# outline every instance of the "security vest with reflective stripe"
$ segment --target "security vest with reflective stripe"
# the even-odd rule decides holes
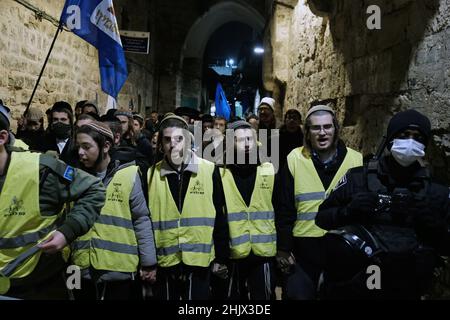
[[[294,178],[295,201],[297,210],[297,219],[293,231],[294,237],[320,237],[324,235],[326,231],[318,227],[315,223],[315,219],[320,205],[332,191],[340,180],[346,173],[350,169],[354,167],[362,166],[362,156],[360,153],[348,148],[345,158],[327,190],[325,190],[308,151],[304,147],[300,147],[293,150],[288,156],[288,165],[290,172]]]
[[[22,148],[23,150],[27,151],[29,150],[29,146],[24,142],[21,140],[16,138],[14,142],[14,147]]]
[[[257,169],[255,184],[249,207],[247,205],[237,187],[230,169],[221,169],[221,174],[224,190],[226,196],[227,216],[231,241],[231,257],[234,259],[239,259],[247,257],[252,250],[256,256],[269,257],[273,257],[276,253],[276,232],[274,218],[274,211],[272,203],[272,197],[274,181],[274,166],[270,163],[262,163]]]
[[[4,275],[11,278],[22,278],[28,276],[35,268],[40,258],[41,252],[35,245],[46,239],[56,228],[57,214],[50,216],[43,216],[40,214],[39,195],[39,172],[40,154],[27,152],[12,152],[9,166],[4,184],[0,194],[0,272]]]
[[[94,225],[87,234],[79,238],[74,242],[73,247],[74,251],[72,257],[73,263],[83,269],[91,267],[97,270],[124,272],[136,272],[139,261],[138,246],[132,220],[130,205],[130,198],[137,174],[138,166],[128,166],[116,172],[106,188],[106,200],[101,212]]]
[[[198,157],[198,173],[192,173],[184,201],[181,213],[180,213],[174,200],[166,177],[160,177],[162,161],[157,164],[152,179],[149,183],[149,207],[153,223],[157,253],[158,264],[162,267],[168,267],[176,265],[182,262],[186,265],[204,267],[208,267],[214,258],[213,232],[216,212],[213,202],[213,180],[214,164]],[[151,168],[147,177],[151,178]]]

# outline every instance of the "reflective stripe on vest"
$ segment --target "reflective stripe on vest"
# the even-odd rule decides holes
[[[14,147],[22,148],[23,150],[28,151],[29,151],[29,147],[25,142],[20,139],[18,139],[16,138],[14,142]]]
[[[1,274],[6,277],[10,277],[16,270],[19,267],[28,259],[37,253],[42,249],[37,246],[34,246],[29,249],[18,256],[13,260],[11,261],[2,269]]]
[[[138,247],[132,220],[130,205],[130,196],[134,186],[138,168],[137,166],[128,166],[117,171],[108,185],[106,189],[106,200],[101,212],[94,225],[88,233],[76,240],[72,246],[74,250],[71,261],[82,269],[90,267],[99,270],[122,272],[136,272],[139,260]]]
[[[153,228],[156,230],[168,230],[172,229],[177,228],[180,226],[184,227],[201,226],[207,226],[214,227],[215,219],[213,218],[182,218],[178,220],[164,221],[153,222]]]
[[[0,238],[0,248],[5,249],[13,249],[17,248],[24,247],[30,244],[36,244],[53,230],[56,229],[56,225],[52,225],[35,232],[29,233],[19,236],[12,238]]]
[[[297,210],[297,218],[293,230],[294,237],[322,237],[326,232],[315,224],[315,219],[317,215],[320,204],[325,200],[328,195],[335,187],[339,181],[346,173],[350,169],[354,167],[362,166],[362,155],[354,150],[347,148],[347,153],[345,158],[327,190],[325,190],[313,163],[309,156],[309,152],[302,147],[293,150],[288,156],[288,165],[290,172],[294,178],[295,201]]]
[[[162,268],[176,265],[182,262],[187,265],[194,266],[207,267],[214,258],[213,232],[216,213],[212,198],[214,164],[201,158],[195,158],[199,160],[197,174],[192,174],[189,183],[181,214],[172,196],[166,177],[161,177],[161,168],[162,162],[158,163],[155,168],[152,181],[149,181],[149,207],[154,229],[158,263]],[[150,168],[148,175],[150,180],[152,174]]]
[[[241,259],[247,257],[252,250],[256,256],[269,257],[275,256],[276,252],[276,233],[274,220],[275,216],[272,204],[272,197],[274,181],[274,169],[272,164],[268,163],[262,163],[257,169],[255,184],[250,203],[248,207],[236,185],[232,174],[229,169],[221,169],[221,174],[224,191],[226,195],[227,216],[231,241],[231,257],[234,259]]]
[[[167,256],[176,253],[180,251],[190,252],[203,253],[207,253],[211,252],[212,246],[212,244],[191,244],[183,243],[185,244],[180,244],[180,246],[176,246],[168,247],[158,248],[158,255],[165,256]]]
[[[57,215],[46,217],[41,216],[40,212],[39,197],[39,164],[40,154],[27,152],[12,152],[11,158],[5,181],[0,196],[0,272],[4,272],[4,267],[13,265],[13,268],[6,272],[12,278],[22,278],[27,276],[33,271],[37,264],[41,254],[40,250],[33,249],[37,243],[44,241],[56,227]],[[21,262],[17,265],[14,265],[17,261]],[[32,252],[31,256],[27,255]],[[26,259],[22,258],[26,255]]]

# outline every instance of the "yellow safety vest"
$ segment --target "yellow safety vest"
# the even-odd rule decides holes
[[[297,210],[297,220],[294,227],[293,232],[294,237],[321,237],[327,232],[319,227],[315,224],[315,219],[320,205],[328,196],[348,170],[354,167],[362,166],[363,163],[361,154],[347,147],[347,153],[345,158],[327,190],[325,190],[308,151],[304,147],[300,147],[293,150],[288,156],[287,162],[290,172],[294,178],[295,201]]]
[[[214,258],[213,232],[216,212],[213,202],[213,180],[214,164],[198,157],[198,174],[192,173],[181,213],[179,211],[171,193],[167,178],[160,175],[162,162],[159,162],[156,166],[152,181],[149,181],[149,207],[154,229],[158,263],[162,267],[168,267],[176,265],[182,262],[186,265],[204,267],[208,267]],[[151,168],[147,177],[151,178]]]
[[[101,212],[94,225],[86,234],[76,240],[73,245],[72,262],[76,265],[83,269],[91,267],[97,270],[124,272],[136,272],[139,261],[138,246],[132,220],[131,210],[129,205],[130,197],[135,181],[138,168],[137,166],[129,166],[117,171],[108,185],[106,191],[106,200]]]
[[[39,261],[41,252],[35,245],[45,240],[56,228],[56,223],[59,215],[47,216],[40,215],[39,194],[39,166],[40,154],[27,152],[12,152],[6,179],[0,194],[0,272],[5,276],[12,278],[22,278],[27,276],[32,273]],[[22,257],[26,256],[26,259],[22,259],[18,256]]]
[[[27,151],[29,150],[29,146],[26,143],[19,139],[15,139],[14,143],[14,147],[18,147],[23,149],[23,150]]]
[[[221,174],[224,190],[226,196],[227,216],[231,241],[231,257],[234,259],[239,259],[247,257],[252,250],[256,256],[269,257],[273,257],[276,253],[276,232],[274,218],[274,209],[272,203],[272,197],[274,182],[274,166],[270,163],[262,163],[257,169],[256,180],[249,207],[248,208],[236,185],[232,174],[229,169],[221,169]]]

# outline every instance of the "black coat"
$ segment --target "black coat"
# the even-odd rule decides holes
[[[39,151],[43,152],[52,151],[56,151],[59,156],[59,159],[68,164],[77,167],[78,165],[78,153],[75,140],[71,136],[67,141],[62,151],[63,152],[59,152],[59,147],[58,149],[56,137],[53,133],[50,132],[45,135]]]
[[[404,168],[397,164],[393,158],[386,156],[379,161],[377,169],[370,175],[376,179],[368,179],[369,173],[367,166],[352,169],[343,177],[329,197],[321,204],[315,223],[323,229],[332,230],[351,225],[355,226],[362,225],[369,231],[380,246],[380,253],[367,263],[380,265],[381,275],[381,290],[367,290],[366,283],[368,276],[365,269],[360,271],[361,278],[355,276],[353,281],[343,284],[336,285],[336,280],[329,283],[325,272],[325,291],[327,296],[333,298],[374,298],[391,299],[406,298],[419,299],[431,282],[434,269],[439,264],[439,255],[450,255],[450,236],[449,229],[450,213],[449,188],[432,182],[425,168],[416,163],[408,168]],[[349,204],[360,194],[371,192],[378,197],[378,211],[366,210],[357,210],[363,214],[350,214],[356,209]],[[343,257],[342,253],[335,255],[341,258],[336,259],[332,258],[336,249],[335,245],[339,238],[327,238],[331,240],[326,247],[327,257],[327,267],[332,276],[343,274],[341,270],[349,270],[348,266],[339,268],[342,264],[332,265]],[[345,262],[353,266],[363,261],[348,258]],[[400,206],[396,197],[398,190],[403,193]],[[380,194],[389,198],[389,202],[381,201]]]

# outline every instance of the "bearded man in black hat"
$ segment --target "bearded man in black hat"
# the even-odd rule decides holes
[[[388,154],[375,158],[365,166],[351,169],[341,180],[327,199],[322,203],[315,221],[318,226],[329,231],[326,235],[327,240],[326,250],[327,260],[322,288],[324,297],[334,299],[356,298],[371,299],[419,299],[427,290],[431,282],[434,270],[439,263],[440,255],[450,254],[449,213],[449,188],[433,182],[423,160],[431,134],[431,125],[428,118],[415,110],[408,110],[397,114],[390,120],[387,130],[386,140],[381,149],[387,148]]]

